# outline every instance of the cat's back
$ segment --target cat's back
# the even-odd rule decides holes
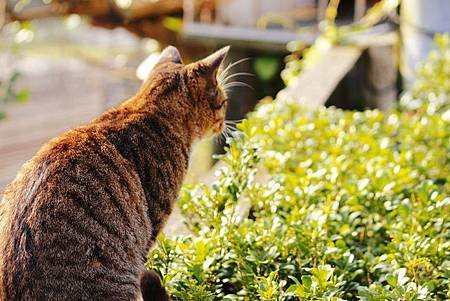
[[[100,127],[92,125],[73,130],[49,142],[29,161],[24,165],[15,180],[6,188],[0,208],[0,299],[50,299],[65,299],[69,296],[96,296],[101,299],[125,296],[120,291],[129,286],[129,294],[134,294],[137,286],[135,275],[141,267],[146,254],[138,251],[146,249],[148,242],[146,238],[151,231],[150,226],[145,216],[147,210],[138,176],[132,167],[106,139]]]

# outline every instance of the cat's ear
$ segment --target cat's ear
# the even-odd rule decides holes
[[[231,46],[225,46],[202,60],[202,65],[206,67],[211,75],[214,77],[217,75],[219,68],[227,54],[228,54],[230,47]]]
[[[157,65],[165,63],[168,63],[183,64],[180,53],[179,52],[174,46],[167,46],[162,52],[160,55],[158,62],[155,64]]]

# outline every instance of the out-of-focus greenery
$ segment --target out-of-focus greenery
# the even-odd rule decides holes
[[[292,100],[263,104],[239,127],[242,132],[231,141],[228,151],[220,160],[225,164],[213,184],[184,188],[178,203],[193,234],[172,239],[160,237],[158,247],[149,254],[148,268],[158,271],[174,300],[357,300],[443,300],[450,297],[450,121],[440,112],[417,108],[413,111],[393,111],[386,113],[378,111],[352,112],[331,108],[321,108],[314,112],[306,111],[296,102]],[[418,80],[423,90],[410,92],[421,98],[423,107],[429,107],[429,94],[424,92],[436,80],[430,76]],[[426,74],[433,74],[442,68],[440,54],[449,52],[438,51],[425,66],[431,66]],[[437,88],[430,88],[429,93],[438,93]]]
[[[437,35],[434,39],[437,49],[431,51],[426,62],[420,65],[417,71],[416,80],[411,90],[404,94],[400,102],[401,108],[407,110],[425,110],[428,114],[432,114],[438,112],[445,114],[450,120],[450,34]]]
[[[255,74],[261,81],[266,82],[271,80],[278,75],[280,67],[279,61],[277,57],[265,55],[262,55],[255,58],[253,64]]]
[[[29,92],[23,89],[18,91],[15,86],[20,75],[17,71],[13,71],[5,80],[0,80],[0,120],[6,118],[6,112],[5,108],[7,104],[13,102],[17,102],[22,103],[27,101],[29,97]]]
[[[335,45],[346,44],[347,38],[354,34],[371,28],[392,12],[399,6],[400,0],[384,0],[380,1],[370,8],[362,19],[357,22],[350,25],[340,26],[336,26],[336,21],[340,0],[331,0],[327,8],[324,21],[320,25],[321,32],[312,45],[307,47],[301,41],[293,41],[287,44],[287,50],[293,53],[287,57],[286,68],[282,71],[281,76],[285,83],[287,85],[303,71],[313,65]],[[301,52],[302,59],[298,59]]]

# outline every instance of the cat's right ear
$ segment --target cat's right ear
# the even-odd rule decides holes
[[[179,52],[174,46],[167,46],[162,52],[160,55],[158,62],[157,61],[156,66],[164,63],[168,63],[183,64],[180,53]]]
[[[201,61],[203,66],[205,66],[210,74],[214,77],[216,77],[219,70],[219,68],[227,54],[228,54],[230,47],[231,46],[225,46],[214,53],[205,58]]]

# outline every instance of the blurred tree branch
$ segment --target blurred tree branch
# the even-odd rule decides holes
[[[181,17],[183,9],[183,0],[167,0],[147,1],[143,0],[125,1],[103,0],[53,0],[50,4],[28,5],[19,10],[15,9],[13,1],[0,0],[0,10],[4,5],[3,14],[4,22],[23,21],[56,16],[63,16],[74,14],[89,17],[93,25],[104,27],[110,29],[117,27],[123,27],[141,37],[149,37],[154,38],[160,41],[164,44],[174,44],[177,40],[177,33],[172,31],[164,26],[164,19],[169,16]]]
[[[13,12],[7,5],[6,10],[6,22],[17,21],[26,21],[36,19],[51,17],[64,15],[64,11],[59,8],[55,5],[50,5],[48,6],[36,7],[24,9],[23,11],[17,12]]]

